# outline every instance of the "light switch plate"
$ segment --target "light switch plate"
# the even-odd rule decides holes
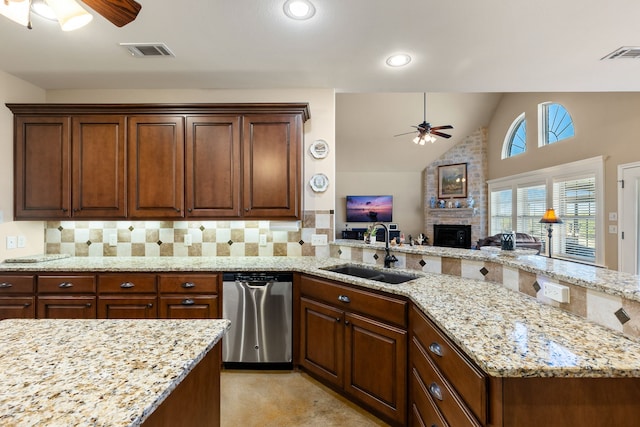
[[[609,233],[612,234],[617,234],[618,230],[616,225],[609,225],[608,228]]]
[[[190,234],[185,234],[184,237],[184,246],[192,246],[192,235]]]
[[[610,212],[609,211],[608,216],[609,221],[617,221],[618,219],[617,212]]]
[[[117,234],[115,233],[113,233],[109,235],[109,241],[108,239],[109,246],[113,247],[117,246]]]
[[[7,236],[6,239],[6,249],[16,249],[17,247],[17,237],[15,236]]]
[[[17,236],[17,247],[20,248],[25,248],[26,246],[26,238],[24,235],[21,235]]]
[[[260,234],[259,237],[259,246],[267,246],[267,235],[265,234]]]

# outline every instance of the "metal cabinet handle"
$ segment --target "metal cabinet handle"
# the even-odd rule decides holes
[[[181,284],[181,287],[187,289],[194,288],[196,286],[195,283],[190,282],[186,282]]]
[[[1,283],[0,284],[0,288],[10,288],[14,285],[11,283],[7,282],[3,282]]]
[[[176,212],[181,212],[181,208],[175,208]]]
[[[441,401],[443,400],[443,397],[442,392],[440,388],[437,383],[434,382],[429,385],[429,393],[435,398]]]
[[[93,305],[91,303],[87,303],[84,305],[88,308],[89,308]]]
[[[148,303],[146,307],[148,308],[152,308],[153,307],[153,303]]]
[[[26,308],[30,306],[32,304],[30,303],[25,303],[24,306],[24,308]]]
[[[185,299],[181,301],[182,306],[183,305],[191,305],[195,304],[195,301],[192,299]]]
[[[344,324],[347,325],[349,325],[351,323],[347,320],[345,320]]]
[[[188,208],[188,212],[190,213],[194,210],[192,208]]]
[[[436,342],[434,342],[429,345],[429,350],[434,354],[440,357],[444,356],[443,355],[442,349],[440,345]]]
[[[126,289],[128,288],[132,288],[136,285],[130,282],[123,282],[125,283],[121,283],[120,287]]]
[[[340,322],[341,320],[342,319],[338,317],[337,319],[336,317],[336,322]]]
[[[339,295],[338,298],[339,301],[346,303],[350,303],[350,298],[348,296],[344,295]]]
[[[73,287],[73,283],[69,282],[63,282],[58,285],[60,289],[61,288],[69,288]]]

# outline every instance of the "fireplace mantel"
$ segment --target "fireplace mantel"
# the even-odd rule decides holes
[[[454,217],[458,218],[469,217],[473,216],[478,215],[477,208],[428,208],[427,212],[429,216],[440,217]]]

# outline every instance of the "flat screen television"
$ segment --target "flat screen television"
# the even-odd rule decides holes
[[[393,199],[392,195],[375,196],[354,195],[350,196],[346,196],[346,222],[392,222]]]

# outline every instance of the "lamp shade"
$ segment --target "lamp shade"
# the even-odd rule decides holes
[[[25,27],[29,27],[30,19],[30,2],[25,0],[18,1],[14,0],[7,2],[3,0],[0,3],[0,14]]]
[[[46,2],[53,10],[63,31],[71,31],[84,26],[92,20],[93,16],[90,14],[74,0],[46,0]]]
[[[542,223],[561,223],[563,222],[556,214],[554,209],[550,208],[551,209],[547,209],[545,213],[539,222]]]

